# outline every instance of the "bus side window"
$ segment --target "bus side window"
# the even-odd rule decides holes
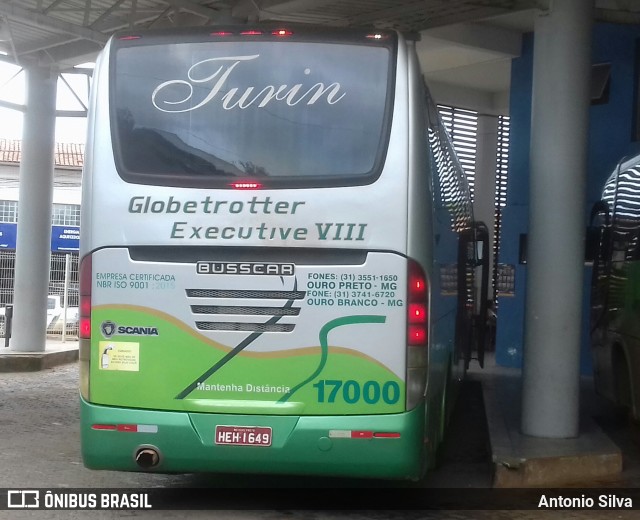
[[[593,205],[591,212],[589,225],[587,228],[585,242],[585,262],[597,264],[601,263],[602,259],[609,258],[610,242],[611,235],[610,232],[611,220],[608,202],[601,200]]]
[[[635,261],[640,260],[640,227],[636,227],[634,230],[633,237],[631,241],[631,245],[629,257],[630,260]]]
[[[612,262],[611,250],[612,246],[612,234],[610,208],[606,200],[602,200],[593,205],[586,237],[586,251],[585,258],[587,262],[593,262],[591,282],[591,297],[590,326],[592,333],[599,327],[604,325],[609,299],[608,278],[610,274]]]

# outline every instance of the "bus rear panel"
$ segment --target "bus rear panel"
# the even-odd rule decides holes
[[[428,354],[435,318],[449,311],[430,308],[433,247],[431,221],[409,225],[411,208],[426,205],[420,212],[432,214],[427,147],[420,82],[412,45],[393,32],[265,28],[254,30],[231,28],[118,35],[107,46],[96,67],[83,187],[81,251],[81,405],[83,458],[87,466],[94,469],[312,474],[415,479],[423,470],[430,415],[426,398],[430,356],[440,371],[430,384],[444,381],[445,354]],[[411,193],[413,185],[423,186],[424,193]]]

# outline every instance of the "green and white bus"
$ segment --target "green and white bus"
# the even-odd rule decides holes
[[[474,350],[474,271],[477,267],[477,238],[467,184],[421,77],[414,44],[396,32],[262,25],[117,34],[105,46],[95,69],[83,181],[81,244],[81,411],[83,459],[88,468],[138,471],[271,473],[415,479],[434,461],[454,389]]]
[[[594,379],[596,391],[619,406],[627,408],[636,420],[640,419],[640,155],[621,160],[605,184],[601,201],[594,205],[591,215],[591,239],[593,255],[593,270],[591,296],[591,344],[594,366]]]

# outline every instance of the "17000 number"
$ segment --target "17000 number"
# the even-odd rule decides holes
[[[340,396],[347,404],[355,404],[362,400],[368,404],[377,404],[381,398],[383,402],[390,405],[398,402],[401,393],[399,383],[392,381],[388,381],[381,385],[378,381],[367,381],[362,385],[358,382],[354,380],[340,381],[342,380],[321,380],[312,386],[318,390],[318,403],[334,403]]]

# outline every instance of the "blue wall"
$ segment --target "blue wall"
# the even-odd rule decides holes
[[[496,346],[496,362],[502,366],[521,367],[524,338],[524,307],[526,286],[526,266],[518,264],[520,234],[528,232],[529,162],[533,53],[533,34],[524,36],[521,56],[512,62],[510,105],[511,127],[508,194],[507,205],[504,209],[500,258],[500,262],[516,266],[515,297],[500,297]],[[608,103],[590,107],[590,117],[585,228],[591,206],[599,199],[603,183],[622,156],[640,152],[640,143],[632,141],[636,82],[636,48],[640,33],[640,27],[608,24],[598,24],[593,28],[592,63],[611,63],[611,83]],[[583,373],[591,373],[591,359],[588,344],[588,333],[587,314],[589,291],[590,269],[585,267],[585,289],[581,369]]]

